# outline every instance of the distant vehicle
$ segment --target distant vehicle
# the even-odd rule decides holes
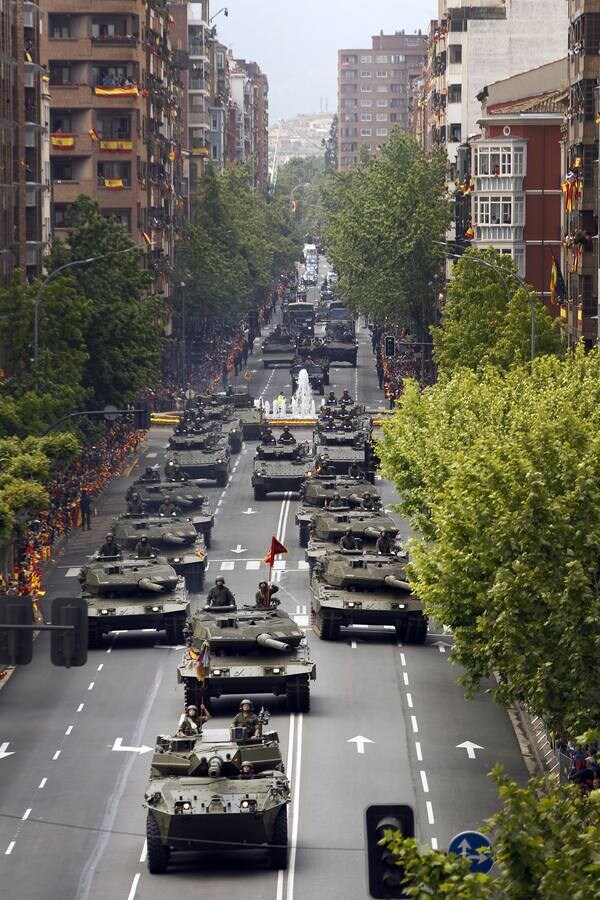
[[[316,261],[318,258],[318,253],[316,245],[313,243],[306,243],[303,248],[303,257],[305,262],[308,263],[311,258]]]
[[[337,284],[338,282],[338,276],[336,272],[330,271],[328,275],[328,284],[332,285],[333,284]]]

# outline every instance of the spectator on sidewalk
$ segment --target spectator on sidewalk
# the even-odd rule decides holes
[[[81,527],[82,530],[91,530],[91,523],[92,501],[91,492],[90,492],[84,488],[81,492],[79,502],[80,507]]]

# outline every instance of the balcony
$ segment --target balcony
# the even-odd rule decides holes
[[[201,111],[190,110],[188,117],[188,126],[193,127],[210,128],[210,116],[207,112]]]
[[[523,176],[502,176],[493,175],[489,176],[478,176],[475,178],[476,192],[495,193],[505,192],[512,193],[522,193],[523,189]]]
[[[190,59],[194,58],[195,59],[201,58],[209,61],[209,54],[207,45],[203,43],[191,42],[188,47],[188,54]]]
[[[208,95],[210,92],[209,82],[203,78],[194,77],[190,77],[189,82],[189,92],[197,92],[204,93]]]
[[[138,41],[138,34],[105,34],[103,35],[91,35],[91,41],[92,45],[110,46],[110,45],[127,46],[136,46]]]
[[[475,229],[475,242],[481,242],[487,244],[496,242],[515,243],[523,241],[524,225],[477,225]]]

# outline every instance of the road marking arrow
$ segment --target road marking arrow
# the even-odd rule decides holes
[[[438,641],[431,645],[434,646],[438,647],[439,651],[439,652],[444,654],[446,653],[447,645],[440,641]]]
[[[360,755],[365,753],[365,745],[375,743],[370,739],[360,735],[346,741],[349,743],[355,743],[357,751]]]
[[[462,748],[466,749],[468,758],[471,759],[475,759],[476,757],[475,750],[478,749],[484,750],[485,748],[470,741],[466,741],[458,745],[455,747],[462,749]]]
[[[231,548],[230,549],[231,552],[238,554],[247,552],[247,548],[242,548],[241,544],[238,544],[236,548],[235,549]]]
[[[9,742],[3,742],[0,746],[0,760],[14,754],[14,751],[7,751],[8,745],[9,747]]]
[[[250,507],[245,511],[241,513],[248,516],[251,515],[256,514],[257,511],[254,510]]]
[[[152,751],[152,747],[144,745],[138,747],[134,746],[123,746],[122,741],[124,740],[121,738],[116,738],[111,749],[118,752],[133,752],[137,753],[141,755],[148,752]]]

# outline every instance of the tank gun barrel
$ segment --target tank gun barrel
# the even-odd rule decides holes
[[[168,545],[182,545],[186,543],[185,538],[172,532],[165,532],[163,536],[163,542]]]
[[[173,502],[181,507],[188,508],[193,505],[193,501],[183,496],[178,494],[179,495],[173,495]]]
[[[269,648],[275,650],[286,652],[290,650],[290,646],[287,644],[274,638],[267,634],[264,633],[257,636],[256,643],[260,646]]]
[[[138,580],[138,587],[143,590],[146,590],[151,592],[160,593],[164,592],[164,587],[161,585],[154,582],[148,577],[144,577]]]
[[[405,590],[410,590],[410,584],[406,581],[400,579],[393,575],[389,575],[385,577],[384,582],[387,586],[393,587]]]

